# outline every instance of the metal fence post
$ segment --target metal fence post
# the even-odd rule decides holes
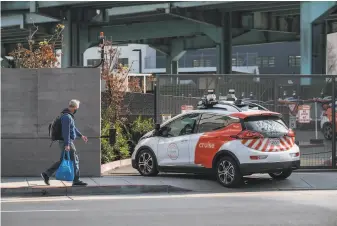
[[[278,94],[277,89],[277,81],[275,78],[273,81],[273,89],[274,93],[273,91],[274,103],[274,111],[277,112],[277,103],[278,103],[277,101],[278,97],[277,99]]]
[[[334,76],[332,76],[332,111],[332,129],[333,133],[332,140],[332,168],[336,168],[336,117],[335,119],[336,112],[336,108],[335,104],[336,100],[335,95],[335,81],[336,77]]]
[[[156,125],[158,120],[157,117],[158,119],[157,112],[157,102],[158,96],[157,81],[158,77],[156,75],[153,80],[154,90],[154,122]]]

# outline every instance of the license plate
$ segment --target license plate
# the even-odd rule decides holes
[[[276,146],[280,145],[280,140],[278,139],[270,139],[270,144]]]

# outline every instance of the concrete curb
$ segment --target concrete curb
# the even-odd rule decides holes
[[[119,168],[124,166],[128,166],[131,165],[131,158],[129,159],[119,160],[111,162],[104,164],[101,165],[101,175],[111,170]]]
[[[168,185],[110,185],[106,186],[89,186],[85,187],[77,186],[61,187],[41,186],[31,187],[1,188],[1,197],[20,197],[53,196],[65,196],[88,195],[111,195],[134,194],[159,193],[172,193],[187,192],[191,192],[191,190],[181,188]]]

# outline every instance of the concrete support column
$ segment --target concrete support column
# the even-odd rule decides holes
[[[63,33],[63,43],[62,50],[61,67],[64,68],[70,67],[72,63],[72,25],[71,27],[72,21],[72,15],[71,10],[68,10],[66,13],[66,18],[65,27]]]
[[[216,71],[217,69],[217,74],[222,74],[222,66],[221,51],[221,44],[217,44],[216,47],[216,54],[217,64]]]
[[[324,14],[332,7],[336,5],[336,2],[333,1],[329,2],[301,2],[301,15],[300,20],[301,42],[301,74],[313,74],[313,63],[312,65],[313,57],[313,45],[319,45],[319,43],[316,43],[316,40],[313,40],[313,22]],[[306,78],[306,83],[310,84],[310,80]]]
[[[231,74],[232,72],[232,23],[231,12],[227,12],[223,14],[222,19],[222,26],[220,34],[220,42],[217,46],[217,73],[220,74]]]
[[[178,60],[173,60],[171,56],[167,55],[166,60],[166,74],[178,74]]]
[[[72,66],[83,66],[83,55],[88,45],[88,41],[89,31],[86,19],[83,15],[83,11],[79,11],[73,12],[71,10],[67,10],[66,17],[67,21],[65,23],[65,29],[63,34],[64,38],[64,45],[62,51],[63,55],[62,56],[62,67],[64,68]]]
[[[71,23],[72,34],[71,39],[71,54],[71,66],[78,66],[80,65],[80,61],[79,44],[79,37],[80,39],[79,30],[79,24],[75,22],[76,23],[72,22],[74,23]]]
[[[79,66],[84,66],[84,53],[86,50],[88,46],[89,41],[89,29],[87,23],[83,24],[80,24],[79,27]]]
[[[1,43],[1,56],[6,56],[7,52],[6,54],[6,49],[3,43]]]
[[[325,23],[320,23],[322,24],[317,24],[312,26],[312,49],[313,47],[312,54],[312,74],[325,74],[325,70],[326,48],[326,40]]]
[[[178,74],[178,70],[179,62],[178,60],[176,61],[172,61],[171,65],[172,67],[172,74]]]

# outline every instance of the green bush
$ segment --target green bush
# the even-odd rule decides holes
[[[152,130],[153,130],[153,126],[154,124],[153,119],[143,119],[140,115],[131,125],[131,131],[133,132],[142,134],[142,135]]]
[[[129,150],[128,139],[125,133],[124,135],[123,132],[121,125],[118,122],[115,126],[116,132],[116,142],[114,146],[114,150],[117,152],[119,159],[124,159],[129,157]]]
[[[104,136],[108,136],[109,134],[109,129],[111,128],[115,128],[116,130],[116,141],[114,145],[110,145],[109,141],[110,140],[105,138],[101,140],[101,162],[102,164],[113,161],[128,158],[129,156],[129,149],[128,140],[124,133],[123,135],[122,123],[118,122],[112,125],[111,121],[110,121],[113,115],[114,110],[111,108],[107,108],[102,112],[101,129],[101,135]]]
[[[108,139],[101,139],[101,149],[102,153],[101,158],[101,162],[102,164],[113,161],[123,159],[130,157],[131,152],[135,145],[137,143],[141,136],[150,131],[153,130],[153,119],[143,119],[140,115],[136,120],[131,123],[125,123],[119,122],[114,125],[114,127],[116,130],[116,141],[115,145],[111,146]],[[109,135],[109,131],[111,124],[106,116],[107,116],[108,112],[105,112],[102,116],[102,122],[101,133],[103,137]]]
[[[114,152],[114,148],[109,144],[109,139],[104,139],[101,139],[101,162],[102,164],[113,161],[116,159],[116,156]],[[110,123],[106,121],[103,120],[102,124],[101,133],[102,136],[106,136],[109,135]]]

